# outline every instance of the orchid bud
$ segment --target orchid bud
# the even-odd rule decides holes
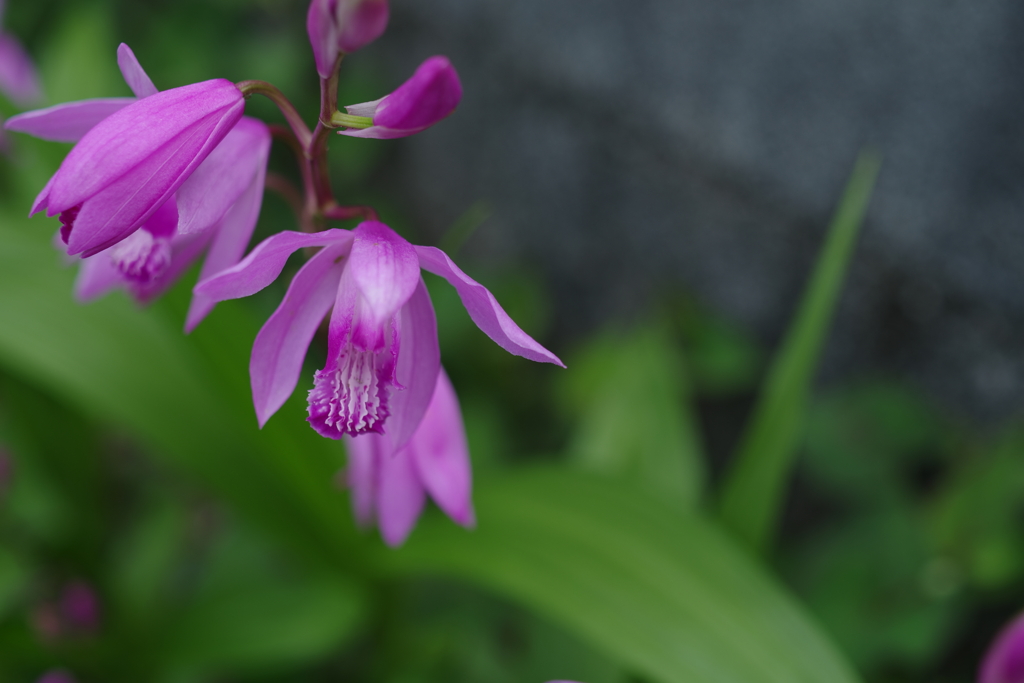
[[[983,660],[979,673],[978,683],[1024,683],[1024,612],[1017,618],[1004,628],[990,647]]]
[[[410,78],[391,94],[373,102],[345,106],[347,114],[335,114],[331,123],[348,128],[338,133],[354,137],[385,139],[404,137],[424,130],[451,114],[460,102],[462,95],[462,87],[456,71],[447,58],[440,56],[434,56],[424,61]]]
[[[379,37],[386,28],[389,16],[388,0],[312,0],[307,17],[307,30],[313,50],[318,73],[323,78],[330,78],[339,54],[354,52]]]

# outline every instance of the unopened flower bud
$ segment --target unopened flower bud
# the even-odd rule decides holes
[[[409,79],[393,92],[377,101],[346,106],[347,114],[336,114],[332,121],[335,125],[346,126],[339,133],[347,136],[383,139],[403,137],[417,133],[433,125],[452,113],[460,102],[462,95],[462,87],[456,71],[447,58],[435,55],[423,62]]]
[[[330,78],[339,54],[354,52],[379,37],[386,28],[389,16],[388,0],[312,0],[307,17],[307,29],[313,50],[319,75],[323,78]]]

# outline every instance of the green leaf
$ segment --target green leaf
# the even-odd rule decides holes
[[[570,457],[584,468],[595,472],[631,478],[675,501],[691,506],[697,503],[703,490],[704,476],[703,457],[694,417],[688,401],[688,383],[680,351],[663,327],[650,326],[625,335],[608,334],[592,343],[579,358],[569,361],[573,371],[565,374],[569,408],[583,411],[569,447]]]
[[[866,151],[859,157],[828,232],[827,240],[795,319],[771,367],[757,404],[736,453],[734,464],[723,485],[720,512],[723,521],[740,538],[754,548],[761,549],[768,545],[774,530],[788,474],[797,452],[809,392],[863,218],[880,165],[880,157]]]
[[[511,597],[569,629],[645,679],[667,683],[840,683],[858,680],[841,656],[786,593],[715,525],[696,514],[680,514],[640,491],[602,479],[556,470],[538,470],[479,485],[476,494],[479,528],[470,533],[437,516],[424,521],[401,552],[380,555],[381,566],[399,574],[433,573],[464,578]]]
[[[255,671],[267,667],[283,667],[325,655],[350,635],[364,612],[364,601],[353,584],[335,579],[320,578],[293,584],[283,581],[243,582],[205,597],[189,607],[171,629],[165,657],[169,670],[210,673]]]

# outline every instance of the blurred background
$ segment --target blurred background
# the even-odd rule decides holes
[[[521,326],[568,362],[564,372],[509,357],[478,333],[444,283],[428,282],[438,311],[443,358],[461,398],[478,478],[541,463],[631,481],[655,499],[707,506],[746,424],[770,360],[791,320],[859,150],[876,149],[884,163],[824,353],[775,552],[766,561],[866,681],[968,681],[996,629],[1024,605],[1024,267],[1024,73],[1024,7],[1009,0],[909,2],[518,0],[396,2],[385,37],[344,61],[340,103],[371,101],[393,90],[430,54],[447,54],[460,73],[466,95],[455,115],[421,135],[395,142],[335,138],[330,158],[340,200],[378,206],[383,219],[415,243],[440,245],[492,291]],[[247,476],[245,450],[176,462],[113,409],[91,405],[85,391],[26,350],[39,338],[12,332],[18,295],[12,270],[0,286],[0,411],[0,681],[31,681],[48,668],[65,667],[83,681],[539,681],[570,677],[594,683],[653,680],[536,609],[452,578],[381,578],[354,560],[344,581],[276,539],[289,513],[210,483]],[[317,79],[305,33],[305,0],[8,0],[3,29],[21,38],[40,69],[47,103],[129,94],[115,66],[116,45],[127,42],[160,89],[215,77],[267,80],[279,86],[311,122],[317,111]],[[70,147],[12,135],[0,165],[0,207],[7,244],[28,245],[6,255],[48,281],[42,309],[76,317],[50,333],[74,340],[76,322],[137,314],[120,293],[70,314],[70,275],[46,246],[57,219],[23,219],[33,197]],[[194,337],[173,342],[184,359],[201,352],[228,377],[232,416],[252,429],[244,373],[253,330],[281,299],[280,284],[249,302],[220,308]],[[299,434],[303,447],[327,482],[345,460],[340,448]],[[296,227],[285,202],[268,191],[257,236]],[[322,487],[355,549],[381,545],[373,535],[355,536],[342,491]],[[178,326],[190,285],[183,285],[145,314]],[[253,99],[246,112],[273,122],[280,117],[268,103]],[[275,145],[272,168],[294,178],[293,161]],[[300,398],[286,418],[302,430]],[[307,375],[322,363],[322,347],[311,354]]]

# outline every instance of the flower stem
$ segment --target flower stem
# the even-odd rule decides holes
[[[337,110],[337,96],[338,74],[344,55],[340,53],[329,78],[321,79],[321,103],[318,123],[312,134],[307,148],[307,157],[311,166],[312,181],[319,209],[335,202],[331,188],[327,158],[328,138],[330,131],[329,123]]]
[[[246,98],[252,94],[260,94],[271,100],[281,111],[302,147],[308,148],[312,135],[296,109],[283,93],[275,86],[264,81],[254,80],[247,80],[236,84]]]

